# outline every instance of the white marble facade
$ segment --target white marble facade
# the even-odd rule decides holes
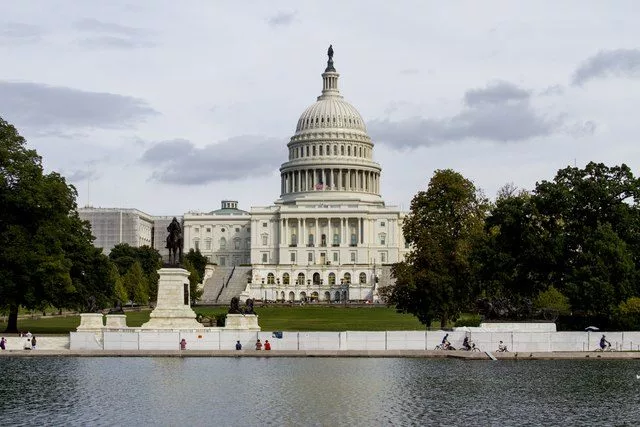
[[[338,75],[330,58],[322,78],[322,91],[316,102],[306,109],[298,120],[295,132],[288,144],[288,159],[281,166],[280,198],[271,206],[251,208],[250,213],[237,209],[237,202],[223,200],[221,209],[207,214],[191,213],[184,214],[185,250],[196,247],[214,263],[227,266],[251,263],[252,278],[244,294],[257,299],[296,301],[305,300],[333,301],[377,299],[377,287],[389,283],[380,283],[382,270],[403,259],[408,250],[402,235],[402,220],[405,214],[396,207],[386,206],[380,194],[381,166],[373,160],[373,143],[367,134],[364,121],[356,109],[341,97],[338,87]]]

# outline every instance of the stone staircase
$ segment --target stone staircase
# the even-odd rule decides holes
[[[217,298],[229,278],[229,276],[233,270],[233,267],[225,267],[215,266],[212,274],[205,282],[203,286],[203,293],[200,302],[206,304],[216,303]]]
[[[245,290],[248,282],[248,278],[250,278],[252,269],[250,266],[236,266],[231,277],[227,282],[225,287],[222,290],[217,299],[216,303],[223,304],[231,303],[231,298],[238,296]]]

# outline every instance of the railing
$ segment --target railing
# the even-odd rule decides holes
[[[218,301],[224,289],[227,287],[230,280],[235,270],[236,266],[234,265],[230,274],[226,281],[227,282],[224,282],[219,291],[215,299],[215,302],[219,302]]]

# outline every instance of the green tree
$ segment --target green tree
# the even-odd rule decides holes
[[[124,286],[126,288],[129,299],[138,304],[145,305],[149,303],[149,299],[148,282],[140,263],[137,261],[132,265],[123,278]]]
[[[122,277],[119,273],[117,267],[112,263],[110,274],[110,279],[114,284],[114,296],[121,304],[125,304],[129,300],[129,296]]]
[[[47,174],[43,172],[41,159],[35,150],[26,149],[26,143],[13,126],[0,118],[0,216],[0,302],[9,312],[7,332],[17,331],[17,316],[20,305],[32,310],[50,303],[60,307],[82,307],[86,295],[93,295],[98,300],[104,300],[103,296],[112,292],[109,285],[101,276],[105,261],[95,253],[87,224],[79,220],[76,210],[76,192],[74,187],[67,184],[62,176],[54,172]]]
[[[477,267],[471,254],[476,243],[483,235],[483,225],[488,205],[485,198],[472,182],[453,170],[437,170],[431,179],[427,191],[421,191],[412,200],[410,214],[404,219],[403,230],[405,240],[413,247],[405,262],[395,265],[392,270],[396,284],[390,300],[400,312],[412,313],[426,326],[437,317],[444,328],[449,320],[455,320],[463,308],[467,308],[473,297],[474,283]]]
[[[157,297],[157,289],[159,277],[157,270],[162,267],[162,263],[160,254],[157,250],[145,245],[140,247],[133,247],[128,244],[125,243],[114,246],[110,252],[109,257],[118,267],[119,274],[124,276],[135,262],[139,263],[147,279],[149,296],[154,301]]]
[[[189,259],[184,259],[183,267],[190,273],[189,277],[190,289],[190,294],[191,302],[196,302],[201,298],[203,291],[202,289],[199,289],[198,285],[203,281],[200,275]]]
[[[208,263],[208,259],[206,256],[202,255],[198,248],[196,251],[192,248],[184,257],[185,261],[189,261],[194,268],[197,273],[199,277],[199,283],[201,283],[205,273],[205,268]]]
[[[570,308],[569,299],[565,296],[553,286],[550,286],[547,290],[540,292],[534,300],[534,306],[543,312],[546,319],[554,319],[559,315],[565,315],[570,313]]]

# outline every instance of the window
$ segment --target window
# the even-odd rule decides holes
[[[219,241],[219,245],[220,249],[226,249],[226,240],[223,236]]]
[[[339,246],[340,242],[340,235],[337,233],[336,232],[333,236],[333,246]]]
[[[267,246],[268,244],[268,235],[264,234],[261,236],[262,240],[262,244],[263,246]]]
[[[211,232],[211,228],[209,227],[207,227],[206,230],[207,233],[210,233]]]
[[[240,249],[240,239],[236,238],[235,240],[234,238],[234,249],[236,250]]]
[[[290,284],[290,277],[288,273],[284,273],[282,279],[283,284],[288,285]]]
[[[205,249],[207,250],[211,250],[211,239],[206,239],[205,242]]]
[[[313,253],[311,252],[309,253],[308,254],[308,260],[309,262],[313,262]]]
[[[246,230],[248,234],[249,233],[250,233],[251,228],[249,227],[248,226]]]
[[[385,221],[381,221],[380,224],[381,227],[385,227]]]
[[[386,234],[384,233],[380,233],[379,236],[380,245],[386,245]]]
[[[337,154],[337,146],[334,145],[333,148],[333,153],[335,157]]]
[[[297,277],[297,284],[300,285],[304,285],[305,281],[305,275],[303,273],[299,273]]]
[[[359,274],[359,283],[362,284],[366,284],[366,274],[363,272]]]
[[[314,236],[313,234],[309,234],[308,237],[308,246],[312,247],[313,245],[314,247]]]
[[[315,144],[312,148],[312,155],[315,156],[316,156],[316,148]]]
[[[321,245],[322,247],[326,247],[327,245],[326,239],[326,235],[324,234],[322,234],[321,237]]]
[[[240,228],[235,228],[235,232],[237,233],[240,232]]]
[[[272,273],[268,273],[267,278],[267,284],[275,284],[274,274]]]
[[[262,256],[262,263],[267,263],[268,258],[268,254],[267,253],[263,253]]]
[[[246,249],[250,249],[251,247],[251,239],[246,237],[245,242]]]
[[[296,261],[296,254],[293,252],[291,252],[290,255],[290,261],[293,263],[297,262]]]
[[[225,228],[221,228],[221,232],[225,232],[227,230]]]
[[[226,257],[221,256],[219,259],[220,261],[220,266],[225,266],[226,264]]]
[[[193,245],[195,250],[197,251],[199,250],[199,246],[200,242],[198,238],[194,239],[194,245]]]
[[[386,253],[382,252],[380,254],[380,259],[381,263],[385,263],[386,261]]]
[[[295,234],[294,233],[291,237],[291,244],[293,245],[297,245],[297,235]]]
[[[333,255],[333,262],[338,262],[338,252],[334,252]]]
[[[351,262],[354,262],[355,264],[356,260],[356,254],[355,252],[351,252]]]
[[[194,231],[195,233],[199,233],[199,227],[195,227]]]
[[[321,144],[319,147],[319,155],[322,156],[323,154],[323,147]]]
[[[351,236],[351,246],[356,246],[357,244],[357,235],[354,233],[352,233]]]
[[[351,284],[351,277],[350,273],[345,273],[344,276],[344,284]]]
[[[336,279],[335,275],[333,272],[329,274],[329,285],[335,285]]]
[[[267,227],[267,222],[263,222],[262,225],[262,227]]]

